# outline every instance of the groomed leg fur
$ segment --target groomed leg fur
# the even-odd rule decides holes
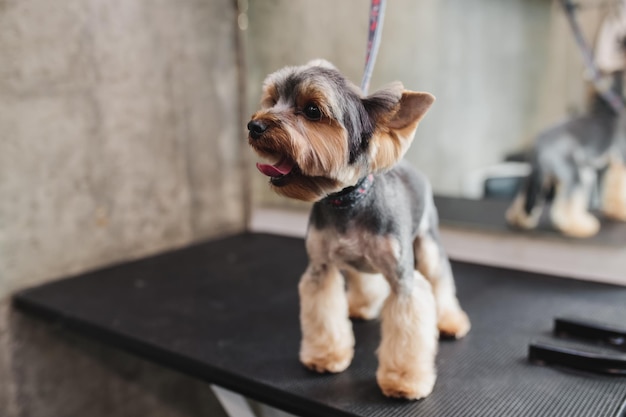
[[[536,228],[539,222],[543,210],[545,198],[545,185],[542,170],[535,162],[532,167],[532,171],[526,179],[521,191],[518,194],[509,208],[506,213],[506,220],[512,226],[527,230]]]
[[[527,196],[523,193],[519,193],[514,200],[512,204],[508,209],[506,213],[506,220],[509,225],[522,229],[528,230],[536,228],[539,222],[543,208],[543,204],[540,204],[533,208],[529,214],[525,210],[526,200]]]
[[[430,394],[434,386],[436,378],[435,359],[438,345],[437,318],[435,302],[430,284],[418,271],[414,271],[414,276],[406,278],[401,286],[394,286],[391,294],[385,303],[382,313],[381,343],[378,351],[379,365],[377,372],[377,381],[385,396],[411,399],[421,399]]]
[[[626,221],[626,167],[623,162],[614,159],[611,162],[604,177],[602,195],[602,211],[605,216],[611,219],[621,221]]]
[[[551,210],[551,219],[554,226],[564,234],[572,237],[583,238],[593,236],[599,231],[600,225],[599,221],[588,210],[591,188],[583,183],[568,187],[561,183],[556,185],[556,195]]]
[[[456,290],[452,272],[448,258],[434,238],[428,234],[417,237],[414,243],[415,254],[418,269],[429,281],[432,287],[435,299],[437,311],[437,325],[441,334],[449,337],[460,338],[466,335],[471,327],[470,321],[467,315],[462,309],[456,296]]]
[[[348,317],[348,306],[344,286],[344,279],[340,272],[335,266],[326,264],[310,264],[302,277],[299,285],[300,303],[300,317],[302,333],[302,339],[300,353],[300,360],[307,368],[320,372],[341,372],[349,366],[354,354],[354,339],[351,323]]]

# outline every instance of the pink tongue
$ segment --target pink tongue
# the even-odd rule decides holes
[[[258,170],[265,175],[271,177],[279,177],[288,174],[293,169],[294,163],[288,159],[284,158],[275,165],[271,165],[258,163],[256,165]]]

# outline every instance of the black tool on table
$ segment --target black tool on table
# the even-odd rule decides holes
[[[626,329],[603,323],[577,318],[555,318],[553,334],[557,338],[563,340],[568,339],[586,343],[584,348],[579,344],[566,344],[553,341],[548,342],[540,341],[534,341],[529,344],[528,359],[534,363],[555,365],[599,373],[615,375],[626,375]]]

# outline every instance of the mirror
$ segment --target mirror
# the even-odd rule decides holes
[[[403,81],[405,88],[433,93],[438,99],[419,126],[414,142],[404,158],[429,177],[437,196],[442,222],[469,224],[473,226],[510,230],[504,214],[530,170],[526,155],[540,133],[556,123],[585,114],[593,102],[593,91],[565,13],[559,1],[540,0],[488,1],[395,0],[387,4],[381,45],[371,84],[371,92],[395,80]],[[355,0],[304,2],[279,0],[270,2],[249,2],[246,44],[248,106],[250,114],[258,108],[262,82],[266,75],[285,65],[299,65],[321,56],[332,62],[355,84],[359,84],[363,70],[369,9],[369,3]],[[593,43],[605,18],[616,10],[616,2],[583,2],[576,14],[585,38]],[[252,173],[256,205],[300,206],[300,203],[274,196],[263,177]],[[626,240],[626,226],[609,224],[602,238],[620,246]],[[540,229],[556,235],[547,210],[542,216]],[[597,190],[591,197],[590,205],[597,207],[600,196]]]

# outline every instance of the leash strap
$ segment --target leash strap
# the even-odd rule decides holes
[[[560,0],[566,14],[569,24],[574,36],[575,40],[583,58],[584,63],[590,73],[592,82],[597,92],[611,107],[619,115],[624,109],[624,104],[621,98],[613,90],[605,88],[602,84],[600,74],[594,63],[591,50],[585,40],[578,22],[575,15],[576,5],[570,0]]]
[[[372,0],[371,2],[369,22],[369,31],[366,54],[365,68],[361,84],[361,89],[363,94],[367,94],[374,66],[379,49],[383,25],[386,0]]]

